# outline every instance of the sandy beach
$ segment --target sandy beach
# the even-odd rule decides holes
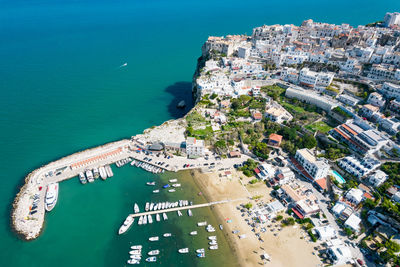
[[[267,203],[274,199],[270,195],[271,189],[261,182],[251,185],[249,183],[250,179],[244,176],[239,172],[233,170],[230,175],[226,176],[225,172],[203,173],[196,171],[192,171],[192,176],[202,192],[208,201],[214,201],[225,199],[247,198],[256,196],[260,197],[257,201],[248,199],[250,201],[224,204],[212,208],[218,219],[224,225],[224,233],[234,253],[237,257],[238,265],[243,266],[258,266],[264,264],[261,255],[266,252],[272,260],[264,262],[266,266],[317,266],[321,264],[319,258],[315,255],[313,242],[309,242],[309,236],[303,231],[299,225],[285,227],[281,227],[279,222],[275,223],[266,223],[265,227],[268,230],[264,233],[260,233],[262,238],[265,242],[260,242],[251,228],[245,220],[247,216],[243,217],[241,212],[237,207],[241,204],[245,204],[249,202],[253,203],[253,206],[262,201]],[[245,238],[241,239],[237,236],[246,234]],[[233,234],[234,229],[240,231],[238,234]]]

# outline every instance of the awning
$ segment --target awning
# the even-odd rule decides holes
[[[304,217],[296,208],[292,208],[292,210],[297,216],[298,217],[301,219],[305,218]]]

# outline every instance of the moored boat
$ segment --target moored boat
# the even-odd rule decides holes
[[[156,216],[156,220],[158,223],[161,219],[160,220],[160,216],[157,212]]]
[[[202,253],[197,253],[197,257],[202,258],[206,257],[205,256],[205,253],[204,252]]]
[[[171,185],[174,187],[181,187],[181,184],[177,183]]]
[[[207,224],[207,222],[205,221],[203,222],[199,222],[198,221],[197,226],[206,226]]]
[[[163,215],[163,220],[168,220],[168,217],[166,213],[161,214]]]
[[[159,255],[160,251],[161,250],[151,250],[153,251],[149,251],[148,254],[150,256]]]
[[[170,183],[174,183],[178,181],[177,179],[173,179],[169,180]]]
[[[163,186],[164,189],[167,188],[171,187],[169,186],[171,185],[167,184]]]
[[[104,180],[108,179],[107,178],[107,174],[105,169],[104,166],[101,166],[99,169],[101,179]]]
[[[182,248],[178,250],[179,253],[184,254],[189,252],[189,248]]]
[[[198,250],[197,248],[196,253],[204,253],[205,251],[205,249],[203,248],[199,249]]]
[[[98,168],[94,168],[93,170],[93,174],[95,179],[99,178],[100,175],[99,172]]]
[[[140,216],[138,223],[138,225],[142,225],[143,223],[143,216]]]
[[[188,210],[187,213],[188,211],[188,216],[193,216],[193,214],[191,210],[189,208]]]
[[[142,249],[142,245],[132,245],[131,248],[133,250],[138,250]]]
[[[210,250],[214,250],[218,249],[218,245],[213,245],[209,247]]]
[[[139,213],[140,210],[138,205],[136,202],[134,205],[134,211],[135,213]]]
[[[79,179],[82,184],[86,184],[87,182],[87,181],[82,171],[81,173],[80,171],[79,175]]]
[[[155,185],[155,182],[153,181],[151,182],[146,182],[146,185],[153,186]]]
[[[138,264],[141,262],[139,260],[133,259],[129,259],[127,262],[127,263],[132,265],[134,264]]]
[[[125,220],[124,222],[121,226],[118,233],[121,234],[126,232],[130,227],[134,221],[134,218],[133,217],[129,215]]]
[[[157,190],[153,190],[153,193],[159,193],[160,191],[158,188]]]
[[[171,193],[177,191],[174,189],[170,189],[167,191]]]
[[[164,232],[163,237],[171,237],[172,234],[170,233],[165,233]]]
[[[155,237],[151,237],[150,236],[149,241],[155,242],[153,241],[158,241],[159,239],[159,237],[157,236],[153,236]]]
[[[151,224],[153,223],[153,220],[151,215],[149,213],[148,218],[148,223]]]
[[[52,183],[47,186],[47,188],[45,200],[45,207],[46,211],[51,211],[54,207],[56,204],[58,199],[58,195],[59,187],[58,183]]]
[[[196,235],[197,235],[197,231],[193,231],[189,233],[191,234],[189,235],[193,235],[191,236]]]
[[[158,259],[154,256],[146,258],[146,261],[149,262],[156,262],[157,260]]]

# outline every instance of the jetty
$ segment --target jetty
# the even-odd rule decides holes
[[[160,210],[144,212],[140,213],[133,213],[128,216],[130,216],[134,218],[137,217],[151,215],[170,212],[181,210],[193,209],[198,208],[206,207],[214,205],[227,203],[231,202],[247,200],[243,198],[240,199],[228,200],[224,200],[212,202],[186,206]]]

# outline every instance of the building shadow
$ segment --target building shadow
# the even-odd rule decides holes
[[[165,88],[165,91],[173,96],[173,98],[169,104],[168,105],[168,111],[171,117],[174,119],[180,118],[187,114],[194,105],[194,103],[192,95],[192,85],[190,82],[186,82],[180,81],[182,82],[177,82]],[[184,100],[186,104],[187,105],[183,108],[177,108],[178,103],[183,100]]]

